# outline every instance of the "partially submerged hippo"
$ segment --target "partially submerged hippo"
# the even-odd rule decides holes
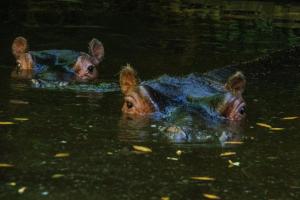
[[[154,80],[140,82],[136,72],[131,66],[127,65],[121,70],[119,79],[121,90],[124,95],[124,103],[122,108],[122,112],[131,115],[145,115],[157,112],[164,112],[168,106],[184,106],[188,109],[195,110],[212,115],[231,120],[241,120],[245,114],[245,102],[242,96],[246,83],[244,75],[238,71],[231,75],[227,80],[225,84],[222,84],[211,77],[204,74],[200,75],[191,74],[185,77],[171,77],[166,75]]]
[[[13,41],[12,48],[12,53],[16,59],[16,60],[18,66],[17,71],[26,71],[31,70],[35,73],[40,73],[46,71],[49,66],[53,67],[54,66],[61,71],[69,73],[75,75],[76,80],[92,80],[98,78],[98,72],[96,67],[102,60],[104,56],[104,47],[100,41],[94,38],[89,43],[89,54],[83,52],[79,52],[71,50],[53,50],[31,51],[28,50],[28,45],[27,40],[23,37],[18,37]],[[29,72],[20,72],[26,74]]]

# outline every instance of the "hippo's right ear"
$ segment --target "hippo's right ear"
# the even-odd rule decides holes
[[[239,71],[229,77],[225,85],[225,89],[234,94],[235,95],[241,95],[243,92],[245,88],[246,84],[246,80],[244,74],[241,72]]]
[[[89,52],[93,59],[92,61],[94,65],[98,65],[102,60],[104,56],[104,47],[102,43],[98,40],[94,38],[89,42]]]
[[[123,67],[120,73],[119,80],[120,85],[122,93],[125,94],[126,94],[131,90],[135,88],[139,83],[139,79],[138,79],[136,71],[128,64],[127,65]]]
[[[14,39],[13,43],[11,49],[12,47],[12,54],[16,57],[14,58],[19,58],[20,56],[28,51],[28,45],[27,40],[23,37],[18,37]]]

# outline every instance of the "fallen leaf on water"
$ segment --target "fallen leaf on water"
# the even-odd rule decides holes
[[[283,120],[294,120],[300,118],[297,116],[292,116],[290,117],[285,117],[281,119]]]
[[[281,131],[285,129],[286,128],[270,128],[271,131]]]
[[[144,146],[133,145],[134,150],[146,153],[150,153],[153,151],[149,148]]]
[[[18,189],[18,193],[21,194],[23,194],[27,188],[28,187],[22,187]]]
[[[69,157],[71,155],[68,153],[58,153],[53,156],[57,158]]]
[[[234,162],[230,160],[228,160],[229,164],[228,168],[229,167],[230,168],[234,166],[240,166],[240,162]]]
[[[14,122],[0,122],[0,125],[10,125],[14,124]]]
[[[256,125],[267,128],[272,128],[272,126],[268,124],[262,123],[256,123]]]
[[[182,155],[183,151],[179,150],[177,150],[176,153],[178,156]]]
[[[205,176],[201,177],[192,177],[190,178],[194,180],[207,181],[213,181],[216,179],[211,177]]]
[[[236,152],[223,152],[225,153],[221,153],[220,156],[222,157],[229,156],[236,155]]]
[[[13,118],[14,120],[19,121],[26,121],[30,119],[26,118]]]
[[[7,185],[12,186],[14,186],[12,187],[16,186],[16,182],[11,182],[7,183]]]
[[[167,157],[168,160],[178,161],[178,158],[172,157]]]
[[[239,141],[229,141],[225,142],[225,144],[243,144],[245,142]]]
[[[161,197],[161,200],[170,200],[170,197]]]
[[[222,199],[218,196],[213,194],[208,194],[207,193],[203,194],[204,197],[210,199]]]
[[[25,105],[29,104],[29,102],[20,100],[10,100],[10,103],[13,104],[21,104]]]
[[[0,168],[10,168],[15,166],[10,164],[4,163],[0,163]]]
[[[64,174],[54,174],[54,176],[53,174],[51,178],[53,179],[57,179],[65,176]]]

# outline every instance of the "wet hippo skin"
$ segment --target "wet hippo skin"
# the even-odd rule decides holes
[[[140,81],[135,70],[131,66],[127,65],[121,70],[119,79],[121,90],[124,96],[124,103],[122,107],[122,112],[129,115],[136,116],[142,116],[157,112],[164,112],[168,106],[184,106],[190,109],[198,110],[200,112],[204,112],[210,115],[231,120],[240,120],[244,118],[245,114],[245,102],[242,96],[246,83],[245,77],[242,72],[238,71],[229,76],[224,84],[212,78],[209,73],[201,75],[193,74],[183,77],[172,77],[165,75],[158,78],[158,79],[141,82]]]
[[[12,46],[12,53],[16,60],[18,66],[16,71],[20,74],[25,74],[28,78],[28,71],[32,71],[34,73],[41,73],[48,70],[49,65],[54,69],[69,73],[75,76],[76,79],[81,80],[92,80],[98,78],[98,72],[96,67],[102,60],[104,56],[104,48],[101,42],[94,38],[89,43],[89,54],[83,52],[79,52],[71,50],[55,50],[29,51],[28,42],[24,37],[18,37],[14,39]],[[26,70],[27,72],[21,72],[24,71]]]

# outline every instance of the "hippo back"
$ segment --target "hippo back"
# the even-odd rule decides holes
[[[222,84],[220,84],[218,79],[215,80],[208,76],[195,74],[191,74],[184,77],[171,77],[167,75],[162,76],[157,79],[143,82],[142,85],[146,85],[150,87],[178,103],[187,103],[187,97],[191,96],[199,98],[213,96],[217,94],[225,92]]]

